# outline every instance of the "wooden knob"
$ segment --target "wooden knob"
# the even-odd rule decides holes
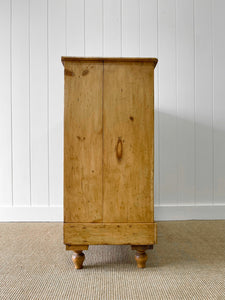
[[[121,138],[119,137],[117,142],[116,149],[116,155],[118,160],[121,160],[123,152],[123,146]]]

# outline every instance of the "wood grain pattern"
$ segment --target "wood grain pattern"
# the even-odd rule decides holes
[[[62,56],[61,59],[63,64],[67,61],[90,61],[109,62],[151,62],[154,66],[157,64],[158,60],[157,58],[141,57],[103,57],[105,58],[99,57],[76,57]]]
[[[104,161],[103,168],[103,222],[153,222],[154,174],[154,101],[153,97],[154,89],[154,62],[104,62],[104,75],[103,132],[103,157]],[[120,140],[120,151],[118,157],[118,143]]]
[[[81,250],[88,250],[89,246],[90,245],[72,245],[66,244],[66,250],[74,250],[72,251]]]
[[[135,245],[156,244],[156,223],[92,223],[64,223],[64,244],[81,245],[94,245],[109,244],[111,245],[116,244],[120,245],[125,244],[131,245]]]
[[[64,222],[98,222],[102,221],[102,98],[103,64],[100,62],[90,63],[92,62],[65,62],[65,87],[64,130]]]
[[[64,127],[64,241],[67,250],[76,251],[72,258],[76,268],[82,268],[84,257],[82,250],[87,249],[89,245],[115,244],[134,245],[151,245],[156,243],[156,227],[153,214],[154,183],[153,179],[154,169],[154,73],[155,61],[150,59],[145,61],[109,59],[78,60],[77,58],[70,60],[64,60],[65,92]],[[144,266],[148,257],[140,246],[136,257],[139,268]]]

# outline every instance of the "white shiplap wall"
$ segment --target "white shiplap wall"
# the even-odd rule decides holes
[[[214,219],[225,218],[225,34],[225,1],[221,0],[19,0],[0,0],[0,142],[0,221],[62,220],[63,188],[63,69],[60,58],[65,55],[76,56],[131,56],[158,57],[159,61],[155,74],[155,195],[156,220],[179,219]]]

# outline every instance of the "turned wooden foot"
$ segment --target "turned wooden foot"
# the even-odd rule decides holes
[[[138,268],[145,268],[146,264],[146,262],[148,258],[147,253],[146,255],[145,251],[137,251],[135,255],[135,259],[137,263]]]
[[[132,250],[136,250],[135,259],[137,263],[138,268],[145,268],[146,264],[146,262],[148,258],[147,254],[144,252],[148,249],[152,249],[153,247],[153,245],[132,245]]]
[[[83,252],[81,251],[86,250],[88,250],[89,245],[72,245],[66,244],[66,250],[73,250],[74,252],[72,256],[72,260],[74,264],[76,269],[82,269],[83,267],[83,263],[85,259],[85,256]]]
[[[76,269],[81,269],[83,268],[83,264],[85,257],[84,252],[83,254],[82,250],[75,250],[72,256],[72,260],[74,264]]]

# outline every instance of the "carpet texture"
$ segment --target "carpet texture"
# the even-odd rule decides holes
[[[134,257],[134,253],[129,246],[90,246],[88,251],[85,251],[86,258],[83,270],[75,270],[71,259],[72,251],[66,251],[63,242],[63,223],[0,223],[0,299],[86,299],[113,299],[117,300],[152,299],[225,299],[225,221],[178,221],[176,222],[158,222],[158,243],[153,250],[147,251],[149,257],[146,269],[137,269]]]

